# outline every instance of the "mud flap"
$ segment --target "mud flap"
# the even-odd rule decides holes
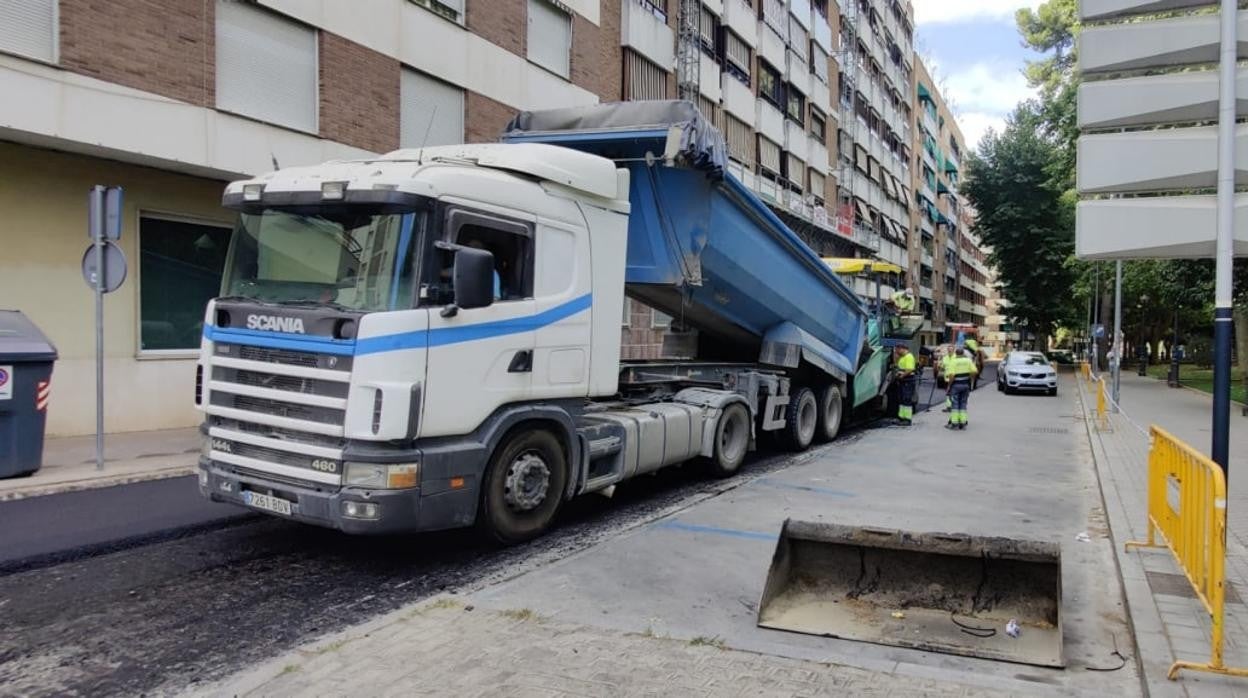
[[[759,606],[758,625],[762,627],[888,645],[1052,667],[1064,667],[1062,646],[1060,549],[1058,544],[1005,538],[936,533],[922,533],[786,520],[778,541]]]

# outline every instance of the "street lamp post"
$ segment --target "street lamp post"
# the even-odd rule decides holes
[[[1179,360],[1177,352],[1179,333],[1179,311],[1177,306],[1174,311],[1173,327],[1173,331],[1169,348],[1170,360],[1170,366],[1167,381],[1170,388],[1179,388]]]

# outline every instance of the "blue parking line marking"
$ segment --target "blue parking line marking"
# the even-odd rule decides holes
[[[760,478],[756,482],[767,486],[784,489],[788,489],[811,492],[812,493],[841,498],[852,498],[858,496],[851,492],[822,487],[789,483],[769,478]]]
[[[752,531],[684,523],[673,519],[656,524],[654,528],[671,529],[697,533],[705,533],[754,540],[773,542],[778,538],[778,534],[774,534]]]

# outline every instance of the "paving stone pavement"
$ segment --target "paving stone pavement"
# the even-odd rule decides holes
[[[1164,549],[1122,551],[1122,544],[1127,540],[1142,541],[1147,536],[1147,459],[1151,441],[1146,429],[1154,423],[1207,454],[1209,450],[1211,403],[1208,397],[1193,391],[1169,389],[1162,381],[1123,373],[1119,395],[1123,411],[1109,414],[1105,429],[1090,429],[1119,557],[1137,641],[1144,663],[1146,681],[1151,695],[1226,696],[1248,697],[1248,680],[1184,671],[1174,683],[1166,679],[1165,672],[1175,659],[1208,662],[1210,655],[1211,618],[1194,594],[1172,554]],[[1248,666],[1248,608],[1243,603],[1248,594],[1248,483],[1233,474],[1248,463],[1248,423],[1232,411],[1231,479],[1228,494],[1227,579],[1239,598],[1227,596],[1224,651],[1227,666]],[[1094,424],[1094,392],[1080,384],[1090,424]]]
[[[607,696],[616,697],[669,696],[1002,696],[1008,692],[857,668],[757,654],[725,648],[716,637],[685,641],[585,627],[542,618],[525,609],[497,611],[468,606],[453,597],[441,597],[408,611],[401,611],[260,666],[225,683],[195,691],[191,695],[215,696]]]

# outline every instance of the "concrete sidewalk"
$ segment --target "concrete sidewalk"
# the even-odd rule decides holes
[[[201,446],[198,428],[112,434],[105,436],[105,465],[102,471],[95,467],[95,436],[56,438],[46,440],[42,468],[30,477],[0,479],[0,501],[182,476],[194,473]]]
[[[684,695],[1141,695],[1142,686],[1073,376],[1063,378],[1061,397],[1005,396],[987,387],[971,397],[971,427],[966,433],[943,430],[944,414],[925,412],[913,427],[866,430],[797,457],[789,468],[760,477],[740,476],[734,488],[555,563],[484,588],[463,590],[455,597],[414,605],[266,662],[219,685],[200,689],[205,695]],[[764,629],[756,625],[758,604],[781,524],[787,518],[868,526],[1006,536],[1057,542],[1062,548],[1065,669],[1051,669]],[[911,632],[903,615],[895,632]],[[994,642],[1014,642],[999,629]]]
[[[1248,680],[1184,671],[1174,683],[1165,678],[1171,663],[1177,659],[1209,662],[1210,619],[1173,557],[1166,549],[1125,551],[1122,543],[1147,539],[1147,461],[1150,444],[1148,425],[1156,424],[1206,454],[1210,451],[1212,402],[1208,395],[1190,390],[1168,388],[1164,381],[1124,373],[1121,379],[1120,400],[1123,412],[1109,415],[1108,430],[1097,430],[1092,419],[1088,424],[1135,633],[1145,665],[1145,678],[1152,695],[1248,696]],[[1228,492],[1228,514],[1226,619],[1224,649],[1227,665],[1248,667],[1248,609],[1243,602],[1248,590],[1248,486],[1241,469],[1248,464],[1248,421],[1233,410],[1231,418],[1231,475]],[[1095,409],[1095,394],[1084,384],[1079,388],[1089,417]]]

